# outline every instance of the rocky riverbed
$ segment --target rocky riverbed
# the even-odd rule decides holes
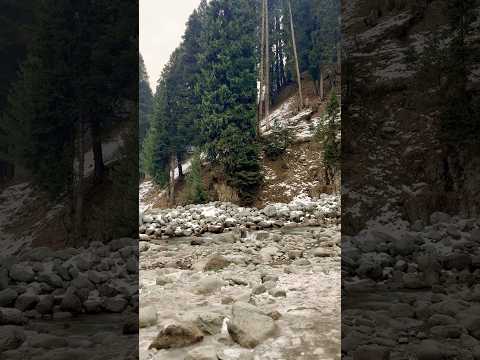
[[[262,210],[240,208],[230,204],[218,203],[159,211],[155,214],[144,216],[143,233],[140,250],[140,358],[160,360],[255,360],[264,359],[305,360],[340,359],[340,229],[338,224],[339,204],[335,197],[325,196],[321,203],[312,201],[292,204],[275,204]]]
[[[321,225],[327,221],[336,221],[340,215],[340,200],[338,195],[322,194],[321,198],[315,199],[305,196],[297,197],[288,204],[280,203],[269,204],[262,209],[240,207],[234,204],[225,202],[213,202],[208,204],[179,206],[174,209],[150,209],[145,213],[140,211],[140,239],[146,241],[156,238],[166,238],[199,235],[206,233],[222,233],[239,227],[243,227],[253,230],[280,228],[284,226],[289,226],[301,223],[307,226]]]
[[[435,211],[430,217],[428,225],[418,221],[403,227],[396,232],[378,229],[367,229],[355,236],[342,238],[342,285],[345,296],[342,306],[342,351],[345,359],[433,360],[452,359],[479,360],[480,353],[480,219],[467,219]]]
[[[107,245],[96,241],[88,247],[79,249],[69,248],[55,251],[48,248],[37,248],[26,250],[18,256],[0,259],[0,347],[1,359],[30,359],[34,360],[51,359],[99,359],[104,358],[133,359],[137,356],[138,322],[137,318],[138,302],[138,239],[123,238],[111,241]]]

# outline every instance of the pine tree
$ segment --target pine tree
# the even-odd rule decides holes
[[[466,39],[478,32],[478,25],[475,27],[478,16],[476,12],[472,10],[476,4],[476,0],[453,0],[448,2],[449,28],[449,34],[453,35],[448,47],[445,68],[448,69],[444,92],[447,99],[445,109],[441,117],[442,135],[444,141],[451,146],[476,145],[480,144],[480,99],[468,87],[470,72],[471,68],[478,63],[480,52],[477,47],[470,46]]]
[[[199,153],[197,152],[192,158],[190,167],[190,171],[186,179],[186,196],[189,203],[197,204],[204,203],[207,199],[207,195],[205,191],[202,177],[201,168],[201,162]]]
[[[142,145],[149,128],[149,118],[153,109],[153,96],[152,91],[150,87],[148,76],[143,59],[140,53],[139,55],[139,144]]]
[[[244,202],[252,202],[261,180],[258,150],[255,143],[256,95],[256,10],[257,2],[253,0],[230,1],[226,0],[212,0],[209,5],[203,40],[203,44],[208,44],[200,57],[201,71],[197,90],[202,99],[202,119],[200,123],[203,147],[209,161],[222,165],[229,183],[237,189]]]

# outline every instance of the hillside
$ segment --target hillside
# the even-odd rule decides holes
[[[327,98],[321,101],[314,91],[313,83],[307,73],[303,73],[304,81],[303,85],[306,107],[300,112],[297,108],[297,94],[295,85],[287,87],[280,93],[269,117],[261,121],[262,142],[266,142],[274,129],[280,130],[285,129],[291,139],[286,149],[275,160],[269,159],[262,151],[261,158],[262,173],[264,180],[257,196],[255,206],[260,208],[269,203],[278,202],[287,203],[299,196],[317,197],[323,193],[331,193],[339,191],[340,178],[337,174],[334,184],[328,184],[323,163],[323,146],[315,136],[316,129],[326,115]],[[225,184],[225,180],[220,169],[211,167],[208,163],[203,162],[203,183],[209,194],[209,200],[215,200],[238,202],[236,197],[229,194],[231,189]],[[173,207],[167,200],[167,191],[147,178],[140,185],[140,209],[151,208],[162,208]],[[175,193],[176,205],[184,204],[183,195],[185,180],[178,177],[178,170],[176,176]],[[189,160],[183,163],[184,174],[188,174]]]

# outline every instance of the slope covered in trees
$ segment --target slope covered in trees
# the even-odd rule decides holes
[[[8,101],[2,114],[0,126],[7,135],[5,145],[12,162],[27,169],[33,184],[48,193],[52,199],[58,199],[66,194],[70,196],[72,226],[74,237],[78,240],[85,234],[82,225],[89,188],[85,180],[89,177],[94,184],[102,184],[107,178],[103,145],[105,136],[111,129],[121,127],[133,129],[129,124],[136,120],[137,92],[137,73],[130,71],[138,62],[136,33],[132,31],[132,20],[137,18],[137,6],[123,1],[95,1],[46,0],[36,3],[29,47],[17,80],[9,89]],[[92,172],[88,173],[88,163],[85,156],[90,152],[92,159]],[[137,135],[136,129],[129,135],[134,139]],[[136,153],[136,146],[128,151]],[[125,164],[131,161],[125,157]]]
[[[182,166],[192,149],[198,147],[210,165],[219,168],[226,183],[239,195],[242,202],[252,203],[262,182],[258,126],[258,79],[266,79],[270,96],[260,98],[269,105],[274,103],[281,90],[300,79],[295,74],[294,48],[298,49],[298,62],[299,72],[308,72],[318,85],[322,65],[334,63],[337,55],[339,2],[332,0],[300,1],[272,0],[267,1],[251,0],[213,0],[202,2],[189,18],[181,44],[172,54],[157,84],[150,129],[145,138],[142,155],[144,171],[162,186],[169,185],[170,202],[174,203],[175,179],[184,175]],[[266,51],[261,51],[261,39],[266,40]],[[261,64],[269,70],[260,75]],[[263,27],[262,19],[268,19]]]

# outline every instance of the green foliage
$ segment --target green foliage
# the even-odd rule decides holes
[[[442,137],[447,144],[458,146],[480,144],[480,98],[468,86],[470,69],[477,64],[480,53],[479,49],[468,44],[467,37],[475,35],[479,28],[474,26],[478,17],[477,12],[471,10],[476,4],[475,0],[453,0],[448,2],[449,26],[449,33],[453,35],[448,47],[445,57],[446,81],[443,90],[446,95],[445,110],[441,114]]]
[[[139,144],[142,145],[149,128],[150,117],[153,110],[153,95],[150,86],[148,76],[143,59],[141,55],[139,55],[139,126]]]
[[[198,96],[202,99],[201,106],[201,119],[199,125],[201,133],[202,146],[210,162],[221,164],[228,181],[239,193],[243,202],[251,202],[261,182],[260,167],[258,156],[258,149],[255,142],[256,104],[256,58],[257,2],[253,0],[243,0],[234,2],[226,0],[214,0],[209,3],[201,42],[208,45],[199,57],[201,69],[196,87]]]
[[[273,128],[272,132],[268,136],[264,136],[263,143],[263,151],[266,157],[270,160],[275,160],[283,154],[291,143],[292,139],[291,132],[287,129],[283,129],[277,126]]]
[[[329,101],[327,105],[325,121],[320,122],[316,131],[316,139],[321,142],[323,146],[323,152],[324,166],[334,171],[340,168],[341,144],[338,138],[340,131],[340,123],[336,119],[338,116],[340,110],[340,106],[337,98],[334,92],[332,92]]]
[[[185,191],[186,199],[189,203],[198,204],[206,202],[208,198],[207,194],[204,188],[201,169],[201,162],[200,157],[197,152],[193,157],[191,161],[190,170],[186,178],[186,187]]]
[[[45,0],[38,3],[27,58],[21,69],[19,79],[11,89],[7,109],[4,114],[1,127],[6,133],[8,151],[17,162],[26,166],[33,176],[35,183],[45,189],[55,198],[67,190],[72,190],[74,159],[75,130],[80,122],[89,128],[93,138],[101,139],[102,131],[125,119],[114,115],[120,104],[127,102],[136,104],[137,73],[131,71],[132,65],[138,62],[137,54],[133,57],[136,42],[131,33],[131,20],[136,18],[136,5],[118,0],[94,2],[74,2],[67,0]]]

